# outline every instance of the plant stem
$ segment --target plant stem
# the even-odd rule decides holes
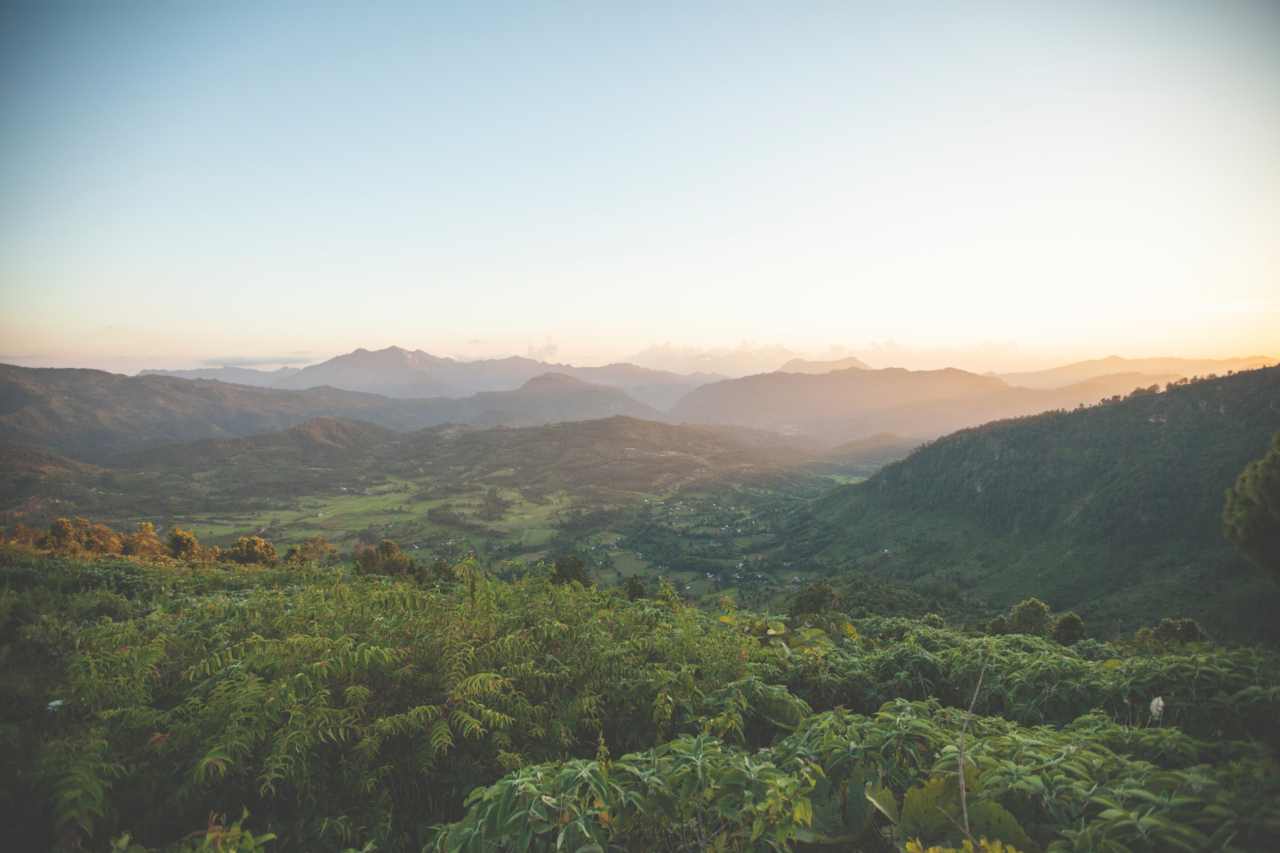
[[[988,664],[984,663],[960,734],[958,757],[958,768],[960,795],[964,824],[963,828],[964,834],[971,840],[969,818],[967,810],[967,795],[964,768],[965,748],[965,738],[968,726],[973,713]]]

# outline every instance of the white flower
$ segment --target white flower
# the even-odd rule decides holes
[[[48,703],[46,707],[47,712],[51,713],[55,711],[64,704],[64,701],[60,699],[54,700]]]
[[[1150,710],[1154,719],[1159,720],[1162,718],[1165,704],[1161,697],[1156,697],[1150,704]]]

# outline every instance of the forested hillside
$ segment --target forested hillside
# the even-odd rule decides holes
[[[895,577],[953,583],[956,596],[975,596],[1000,609],[1028,594],[1050,599],[1055,608],[1080,610],[1096,626],[1113,630],[1120,620],[1133,622],[1171,608],[1232,635],[1275,631],[1276,592],[1221,536],[1224,493],[1248,462],[1264,455],[1280,422],[1280,368],[1268,368],[1187,384],[1094,407],[993,423],[947,435],[877,473],[864,483],[838,488],[793,519],[796,548],[848,560]]]

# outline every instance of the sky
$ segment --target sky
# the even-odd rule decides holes
[[[31,366],[82,366],[124,371],[217,364],[303,364],[355,349],[394,345],[464,358],[514,354],[597,365],[662,346],[699,349],[782,348],[810,356],[888,346],[940,353],[1002,353],[1001,371],[1107,356],[1225,357],[1280,353],[1280,2],[1076,2],[868,3],[60,3],[0,4],[0,361]]]

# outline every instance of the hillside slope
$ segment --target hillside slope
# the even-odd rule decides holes
[[[694,486],[732,476],[742,478],[782,472],[815,457],[813,452],[790,446],[760,447],[746,446],[709,430],[689,425],[677,426],[624,416],[578,421],[520,429],[471,430],[443,427],[407,436],[400,454],[403,469],[431,474],[457,469],[490,482],[551,488],[595,486],[624,491],[667,491],[679,485]]]
[[[887,575],[951,586],[952,594],[1002,609],[1033,594],[1060,610],[1076,609],[1097,632],[1167,616],[1192,616],[1222,636],[1278,636],[1274,615],[1280,605],[1280,594],[1222,538],[1223,494],[1248,462],[1265,454],[1271,434],[1280,428],[1280,367],[1177,386],[1167,391],[1082,410],[997,422],[951,434],[882,469],[864,483],[835,489],[792,520],[796,553],[820,554]]]
[[[122,453],[108,460],[113,467],[130,469],[158,467],[200,471],[219,466],[266,465],[294,467],[349,465],[385,442],[399,438],[402,434],[395,430],[367,421],[318,417],[279,431],[244,437],[208,438]]]

